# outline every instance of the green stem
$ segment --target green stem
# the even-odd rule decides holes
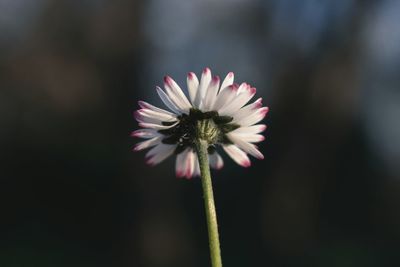
[[[208,151],[208,143],[203,140],[198,140],[196,143],[196,148],[199,161],[204,199],[208,230],[210,252],[212,267],[222,267],[220,247],[218,230],[217,219],[213,194],[212,184],[210,170],[209,166]]]

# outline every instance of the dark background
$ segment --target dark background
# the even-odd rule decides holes
[[[187,71],[199,73],[206,65],[221,77],[234,70],[238,82],[246,81],[254,85],[271,111],[265,121],[269,126],[265,140],[260,147],[265,156],[263,161],[254,160],[251,168],[243,169],[226,157],[224,169],[213,174],[224,266],[310,266],[337,267],[400,266],[400,89],[400,40],[399,1],[313,0],[298,1],[226,0],[154,0],[150,1],[60,0],[0,0],[0,267],[41,266],[128,266],[151,267],[209,266],[209,255],[200,180],[175,179],[173,158],[152,169],[144,163],[144,154],[130,151],[136,141],[128,136],[137,126],[132,115],[139,99],[160,105],[154,89],[168,73],[184,87]]]

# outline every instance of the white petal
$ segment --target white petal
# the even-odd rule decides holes
[[[160,143],[161,141],[161,137],[154,137],[154,138],[138,143],[134,146],[134,151],[139,151],[156,145]]]
[[[262,132],[268,127],[264,124],[258,124],[260,125],[255,125],[243,127],[241,127],[231,132],[234,133],[242,133],[253,134],[257,134]]]
[[[188,111],[192,106],[185,95],[182,90],[179,86],[171,77],[165,75],[164,80],[164,84],[166,91],[170,97],[171,100],[175,100],[177,106],[182,108],[183,110]]]
[[[238,138],[246,142],[253,143],[261,142],[261,141],[265,140],[265,137],[263,135],[257,134],[242,133],[230,132],[231,137],[233,135],[236,137],[234,138]]]
[[[224,145],[223,148],[226,153],[238,164],[244,167],[248,167],[251,166],[251,162],[245,152],[244,152],[236,146],[234,145]]]
[[[190,148],[189,148],[184,151],[178,155],[176,162],[176,171],[177,177],[185,177],[189,179],[193,176],[195,169],[195,160],[197,160],[197,158],[195,152]]]
[[[176,117],[165,114],[148,109],[143,109],[136,111],[134,114],[135,119],[140,122],[151,123],[161,124],[163,122],[170,122],[177,121]]]
[[[137,112],[147,115],[149,117],[157,117],[163,120],[169,121],[176,120],[177,117],[176,114],[170,113],[171,114],[162,113],[164,112],[155,111],[151,109],[141,109]]]
[[[161,143],[150,150],[146,155],[146,161],[148,164],[153,166],[159,163],[164,160],[171,155],[172,155],[176,147],[176,145],[171,145],[163,144]]]
[[[144,109],[148,109],[154,111],[158,113],[160,113],[171,116],[176,117],[176,115],[170,112],[160,108],[154,106],[144,101],[139,101],[138,103],[141,108]]]
[[[205,68],[203,71],[202,75],[198,89],[195,100],[194,106],[199,107],[201,110],[203,105],[205,94],[211,80],[211,72],[209,68]]]
[[[146,128],[158,130],[163,130],[171,128],[177,125],[179,123],[177,120],[177,122],[171,125],[166,126],[166,125],[155,124],[149,123],[139,123],[139,127],[140,126],[144,128]]]
[[[208,87],[204,101],[203,109],[204,111],[208,111],[213,110],[213,107],[216,100],[216,98],[218,91],[220,82],[220,78],[218,76],[214,76]]]
[[[174,104],[170,98],[160,87],[156,87],[157,92],[159,96],[165,105],[172,111],[176,114],[182,114],[183,112],[184,111],[180,109]]]
[[[257,158],[258,159],[263,159],[264,157],[262,153],[256,148],[256,146],[243,140],[239,138],[234,134],[228,133],[227,136],[233,143],[245,152]]]
[[[195,167],[197,159],[196,153],[191,149],[189,150],[187,157],[187,163],[188,165],[186,167],[186,178],[188,178],[188,179],[194,176]]]
[[[248,85],[249,86],[239,87],[239,91],[242,87],[242,91],[240,94],[238,91],[238,95],[229,103],[228,103],[222,107],[218,112],[222,115],[231,115],[238,111],[241,107],[242,107],[254,96],[256,92],[255,88],[252,88]]]
[[[133,137],[137,137],[144,138],[148,139],[160,136],[162,135],[155,130],[153,129],[140,129],[131,133],[132,138]]]
[[[222,83],[220,91],[221,92],[227,88],[229,86],[233,84],[234,80],[234,74],[233,72],[229,72]]]
[[[199,163],[198,159],[197,154],[194,153],[194,167],[192,177],[199,177],[201,175]]]
[[[265,117],[269,110],[269,108],[268,107],[264,107],[255,111],[250,115],[241,119],[242,120],[237,121],[236,123],[242,126],[249,126],[259,122],[260,121]]]
[[[135,112],[134,115],[135,118],[138,122],[143,123],[150,123],[161,124],[162,122],[163,121],[158,118],[151,117],[147,117],[143,115],[138,112]]]
[[[216,152],[213,153],[209,155],[210,166],[215,169],[219,169],[218,170],[222,168],[224,164],[222,157]]]
[[[213,109],[217,111],[227,103],[229,103],[237,94],[238,86],[235,84],[233,84],[228,87],[217,95],[217,98],[215,103],[213,107]]]
[[[239,121],[244,118],[247,117],[253,113],[258,109],[262,107],[262,98],[259,98],[254,102],[248,105],[243,107],[238,111],[233,114],[234,120],[233,120],[234,122]]]
[[[180,110],[184,113],[188,113],[190,107],[184,103],[176,92],[169,87],[166,86],[165,89],[165,91],[172,103]]]
[[[194,105],[195,100],[197,93],[199,85],[199,82],[197,77],[193,72],[189,72],[187,76],[187,82],[188,90],[191,102]],[[198,106],[194,106],[197,108],[198,108]]]
[[[188,164],[188,157],[187,157],[189,154],[189,148],[177,155],[176,162],[176,173],[177,177],[184,177],[186,174],[186,168]]]

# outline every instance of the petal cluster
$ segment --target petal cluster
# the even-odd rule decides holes
[[[187,95],[173,79],[167,75],[164,79],[164,90],[156,86],[157,94],[168,109],[161,109],[143,101],[139,101],[140,109],[135,112],[134,116],[142,128],[133,132],[132,136],[146,139],[133,147],[135,151],[151,148],[146,155],[146,162],[151,165],[156,165],[171,155],[176,154],[176,176],[189,178],[200,175],[199,165],[193,144],[193,134],[191,128],[196,121],[206,118],[213,121],[220,130],[218,138],[210,142],[209,153],[210,167],[217,169],[223,168],[224,163],[216,148],[221,147],[235,162],[244,167],[249,167],[251,163],[248,154],[258,159],[263,159],[263,155],[254,144],[264,140],[262,133],[267,127],[263,124],[258,124],[267,114],[269,108],[263,107],[261,97],[248,105],[256,93],[256,89],[245,83],[239,85],[234,82],[234,75],[231,71],[221,83],[220,78],[216,76],[212,77],[210,69],[206,68],[202,73],[200,81],[193,72],[188,73],[187,80]]]

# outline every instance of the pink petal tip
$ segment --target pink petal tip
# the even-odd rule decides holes
[[[255,158],[259,159],[257,160],[263,160],[264,159],[264,155],[262,154],[261,154]]]
[[[143,108],[148,108],[149,107],[146,102],[142,101],[138,101],[138,105],[142,108],[145,109]]]
[[[250,167],[251,165],[251,161],[249,160],[245,160],[241,162],[241,165],[246,168]]]
[[[220,82],[220,77],[218,76],[214,76],[212,80],[212,83],[216,84]]]
[[[135,111],[133,114],[135,119],[138,121],[141,120],[142,117],[139,111]]]
[[[254,109],[260,109],[262,106],[262,98],[260,98],[256,100],[255,103]]]
[[[180,171],[178,171],[177,170],[176,175],[177,178],[181,178],[185,177],[185,173]]]
[[[204,68],[203,73],[204,74],[211,72],[210,68],[209,67],[205,67],[207,68]]]
[[[172,78],[169,76],[164,76],[164,83],[168,85],[170,85],[172,82]]]
[[[240,86],[236,83],[233,84],[228,87],[228,88],[232,90],[237,91],[239,87]]]
[[[264,107],[260,109],[261,114],[264,116],[269,112],[269,108],[268,107]]]
[[[154,162],[152,161],[153,157],[146,157],[145,160],[146,164],[150,166],[155,166]]]
[[[221,170],[222,169],[224,165],[222,163],[220,166],[219,164],[216,168],[216,170]]]

